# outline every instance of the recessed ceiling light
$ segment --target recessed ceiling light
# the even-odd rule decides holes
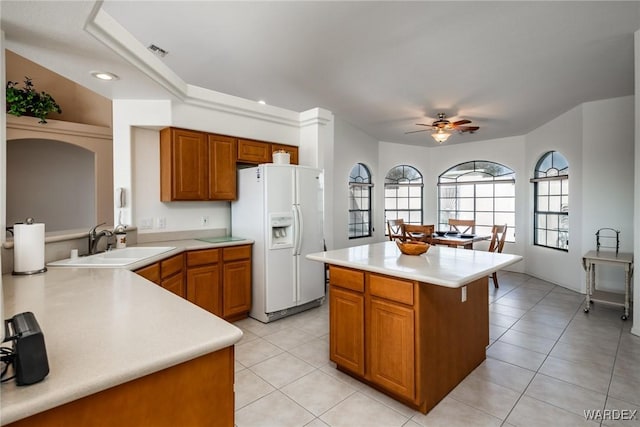
[[[90,74],[94,77],[101,80],[108,81],[117,80],[120,78],[115,74],[108,72],[94,71]]]
[[[264,100],[259,100],[257,101],[259,104],[266,105],[266,101]]]

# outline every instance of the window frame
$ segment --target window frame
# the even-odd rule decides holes
[[[373,185],[370,170],[365,164],[358,162],[351,169],[349,175],[348,187],[349,191],[348,210],[348,218],[347,231],[349,239],[367,238],[373,236],[372,215],[372,190]],[[369,221],[352,222],[352,217],[359,212],[365,213]],[[356,198],[361,202],[366,198],[368,205],[364,210],[359,204],[355,202]],[[354,191],[357,187],[361,193],[366,190],[366,196],[355,196]],[[358,167],[358,175],[353,174]],[[366,225],[366,229],[358,226]],[[363,170],[367,176],[362,176]],[[354,206],[360,206],[360,208],[354,208]],[[357,231],[359,228],[360,232]]]
[[[437,230],[449,230],[448,219],[473,219],[476,223],[476,234],[484,234],[477,229],[486,228],[486,234],[490,234],[492,226],[498,224],[504,224],[504,221],[496,221],[496,215],[504,214],[511,216],[512,221],[508,222],[508,236],[506,242],[515,243],[516,227],[515,223],[516,217],[516,207],[515,203],[516,193],[515,189],[516,177],[515,171],[506,165],[491,160],[471,160],[456,164],[446,170],[438,176],[438,191]],[[496,195],[496,184],[513,184],[513,192],[508,195]],[[496,210],[496,200],[512,199],[513,210]],[[478,164],[490,164],[495,165],[507,173],[494,174],[486,172],[484,168],[480,168]],[[478,213],[483,214],[491,213],[491,224],[478,223]],[[478,186],[491,185],[491,196],[485,196],[479,195]],[[464,169],[460,169],[460,174],[455,178],[444,175],[465,165],[471,165],[469,169],[462,173]],[[492,179],[485,179],[467,180],[459,179],[472,174],[479,173]],[[443,199],[454,200],[455,210],[443,210]],[[471,195],[461,196],[459,192],[463,186],[473,186]],[[479,210],[479,203],[490,199],[491,210]],[[471,201],[471,209],[460,209],[465,200]],[[454,197],[442,193],[448,188],[454,188]],[[460,213],[468,213],[461,217]],[[443,222],[446,216],[447,222]],[[450,216],[452,211],[454,215]]]
[[[569,164],[564,155],[556,150],[551,150],[541,155],[534,169],[534,177],[529,181],[534,184],[533,236],[533,245],[548,248],[565,252],[569,251],[569,176],[568,172],[569,168]],[[540,197],[547,196],[547,207],[551,205],[550,197],[560,197],[560,210],[551,210],[553,209],[542,210],[539,205]],[[546,194],[541,194],[541,183],[549,183],[550,188],[552,182],[559,182],[559,194],[551,194],[550,189],[547,190]],[[548,232],[554,232],[558,233],[557,241],[560,243],[562,235],[566,236],[564,247],[557,245],[548,245]],[[556,217],[551,222],[557,222],[556,228],[548,228],[548,223],[549,217]],[[544,170],[540,168],[550,155],[551,159],[550,166]],[[538,232],[542,230],[545,230],[545,243],[540,242]],[[562,161],[561,165],[566,165],[560,169],[557,169],[554,155],[559,156],[558,161]],[[543,228],[540,223],[541,215],[545,215],[545,223]],[[566,208],[563,208],[562,198],[566,198]],[[565,226],[563,231],[562,227],[562,222]],[[550,176],[549,171],[554,171]]]
[[[388,171],[385,177],[384,188],[384,207],[385,225],[388,220],[402,218],[406,224],[411,224],[422,225],[424,217],[424,178],[422,174],[416,167],[405,164],[401,164],[393,167]],[[398,193],[397,189],[394,197],[388,197],[387,194],[388,189],[393,186],[402,187],[407,187],[407,197],[398,197]],[[418,197],[411,197],[411,188],[419,188],[420,209],[411,209],[411,200]],[[390,177],[391,172],[402,167],[402,172],[399,179]],[[394,199],[396,208],[391,210],[387,208],[389,199]],[[398,208],[398,200],[403,200],[406,199],[407,208]],[[411,170],[415,172],[416,178],[407,177],[407,170]],[[397,216],[399,212],[407,212],[410,217],[407,218]],[[419,220],[411,221],[413,215],[410,214],[413,213],[419,213]],[[385,226],[385,235],[388,236],[388,231]],[[389,212],[395,212],[395,215],[390,215]]]

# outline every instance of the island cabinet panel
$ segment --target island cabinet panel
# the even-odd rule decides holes
[[[234,346],[220,350],[99,392],[20,420],[8,425],[15,427],[91,426],[96,427],[121,426],[152,426],[157,427],[192,426],[234,427]]]
[[[364,296],[360,293],[342,289],[332,284],[330,290],[330,359],[341,367],[361,376],[365,376],[364,305]]]
[[[485,349],[488,344],[488,278],[482,278],[465,285],[467,299],[463,301],[461,288],[451,288],[353,269],[330,265],[330,359],[342,370],[413,408],[425,413],[432,408],[485,359]]]
[[[367,340],[369,344],[368,351],[368,379],[384,388],[410,400],[415,399],[415,360],[414,309],[376,298],[371,298],[369,305],[369,316]]]

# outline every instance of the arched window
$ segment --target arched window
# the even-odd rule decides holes
[[[371,217],[371,188],[373,185],[371,181],[371,175],[367,167],[361,163],[356,163],[352,169],[349,176],[349,211],[348,234],[350,239],[364,237],[368,237],[372,235]]]
[[[568,163],[564,156],[556,151],[551,151],[544,154],[536,164],[534,175],[531,181],[534,185],[534,245],[548,247],[568,251],[569,237],[569,203],[568,199],[569,193]]]
[[[423,218],[422,202],[423,192],[423,178],[420,172],[413,167],[406,165],[400,165],[391,169],[387,174],[385,178],[385,221],[393,219],[403,219],[405,223],[416,224],[422,224]]]
[[[515,171],[501,164],[489,161],[470,161],[450,168],[439,176],[438,186],[439,202],[438,229],[443,230],[449,230],[448,219],[464,219],[475,220],[476,225],[475,230],[476,234],[490,235],[493,225],[508,225],[506,240],[511,242],[515,241]]]

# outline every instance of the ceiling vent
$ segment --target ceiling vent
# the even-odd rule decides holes
[[[153,44],[152,44],[147,48],[155,54],[160,57],[165,57],[169,52]]]

